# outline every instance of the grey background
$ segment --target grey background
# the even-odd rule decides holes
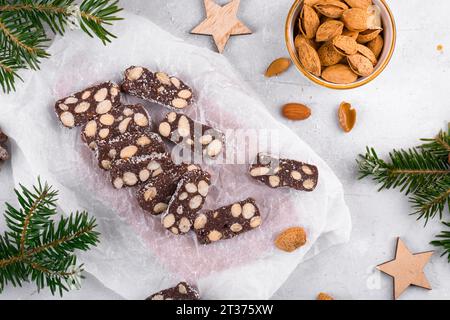
[[[434,249],[428,244],[442,228],[438,221],[432,221],[425,227],[412,216],[408,200],[396,191],[384,191],[378,194],[376,185],[368,180],[358,181],[355,160],[358,154],[364,152],[367,145],[376,147],[383,156],[393,148],[409,147],[417,144],[419,138],[434,136],[441,129],[445,129],[450,118],[448,93],[450,89],[448,74],[450,63],[448,52],[450,48],[450,25],[448,21],[450,2],[446,0],[434,0],[431,7],[418,0],[400,1],[388,1],[397,21],[398,39],[395,54],[388,68],[373,82],[361,88],[348,91],[334,91],[316,86],[303,77],[294,67],[278,78],[266,79],[263,74],[268,64],[276,58],[287,55],[284,40],[284,21],[293,0],[242,0],[238,16],[255,32],[248,36],[233,37],[229,42],[224,54],[259,96],[273,116],[286,124],[314,148],[317,153],[330,165],[344,185],[346,201],[352,213],[353,230],[350,242],[333,248],[300,265],[275,295],[273,299],[314,299],[318,292],[327,292],[339,299],[390,299],[392,295],[392,280],[373,269],[376,265],[394,257],[396,237],[401,236],[413,252]],[[215,50],[211,37],[190,35],[189,31],[204,18],[203,0],[122,0],[121,4],[128,10],[148,18],[165,29],[191,43]],[[426,273],[433,288],[432,292],[412,287],[403,295],[402,299],[450,299],[450,265],[436,253],[426,268]],[[96,279],[88,276],[81,290],[69,293],[65,297],[69,299],[85,298],[98,299],[120,298],[101,285]],[[344,134],[339,128],[336,115],[338,105],[344,100],[352,103],[358,112],[357,126],[350,134]],[[290,122],[280,116],[280,106],[288,102],[303,102],[313,109],[313,116],[305,122]],[[0,175],[0,200],[11,196],[9,184],[5,176],[9,169],[6,165]],[[22,294],[28,290],[8,288],[0,298],[30,298]],[[40,299],[52,298],[45,292],[39,295],[33,294],[31,298]],[[436,51],[437,44],[445,45],[443,52]]]

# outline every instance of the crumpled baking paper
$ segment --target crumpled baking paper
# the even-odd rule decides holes
[[[164,31],[148,20],[131,14],[124,14],[125,20],[116,24],[111,30],[119,37],[106,47],[81,32],[72,32],[63,37],[57,37],[49,50],[53,57],[44,61],[40,72],[27,72],[23,74],[24,84],[19,85],[18,92],[0,96],[0,125],[11,138],[13,183],[33,184],[39,175],[60,190],[59,208],[64,212],[86,210],[96,216],[101,237],[100,246],[80,255],[87,271],[96,277],[106,286],[127,299],[142,299],[155,292],[185,280],[197,285],[203,299],[268,299],[283,283],[300,262],[329,247],[348,240],[351,227],[349,211],[344,201],[342,185],[321,158],[295,134],[272,117],[252,91],[242,80],[224,56],[186,43]],[[268,137],[277,137],[274,148],[283,157],[295,159],[317,165],[319,169],[319,182],[316,191],[309,193],[286,189],[273,190],[250,178],[247,173],[248,163],[253,160],[258,150],[253,150],[250,142],[245,144],[249,149],[240,164],[208,165],[214,183],[204,209],[216,208],[250,196],[255,198],[261,210],[263,221],[261,228],[232,239],[207,246],[199,246],[192,235],[181,237],[170,235],[162,228],[159,218],[150,217],[141,210],[133,196],[133,190],[113,190],[106,173],[97,168],[92,152],[81,142],[79,129],[68,130],[61,126],[52,109],[56,100],[98,82],[107,80],[120,81],[124,70],[131,65],[141,65],[177,76],[193,87],[197,98],[197,104],[185,111],[192,117],[227,132],[227,157],[243,155],[238,139],[246,130],[260,143]],[[304,226],[308,235],[308,244],[290,255],[275,248],[272,242],[277,234],[289,226]],[[144,103],[153,118],[161,118],[168,110],[150,103]],[[125,101],[137,103],[137,99],[124,96]]]

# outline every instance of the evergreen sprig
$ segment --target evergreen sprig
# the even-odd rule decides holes
[[[380,184],[379,190],[396,188],[408,195],[413,209],[413,214],[417,214],[418,219],[425,219],[425,222],[437,216],[442,220],[444,211],[450,211],[450,123],[447,132],[441,131],[436,137],[429,139],[422,139],[423,144],[406,150],[393,150],[389,155],[389,161],[385,161],[379,158],[374,148],[367,148],[366,154],[360,155],[357,161],[359,168],[360,179],[371,176],[374,181]],[[433,245],[444,247],[444,255],[448,254],[450,263],[450,232],[446,231],[437,236],[445,240],[432,241]],[[450,226],[450,222],[445,225]]]
[[[21,286],[23,282],[32,281],[36,283],[38,291],[48,286],[52,293],[59,292],[60,295],[74,287],[78,287],[82,277],[83,265],[78,265],[75,250],[87,251],[99,242],[99,234],[96,230],[96,219],[89,217],[88,212],[80,212],[72,213],[67,217],[61,216],[57,222],[53,219],[57,213],[57,198],[58,192],[46,183],[42,184],[39,178],[37,184],[30,190],[20,184],[20,190],[15,190],[20,209],[6,203],[5,219],[8,230],[0,238],[0,294],[9,282],[14,286]]]
[[[6,94],[15,89],[15,81],[20,78],[17,72],[22,69],[39,69],[40,60],[49,56],[46,50],[49,40],[45,31],[46,25],[54,33],[63,35],[66,31],[66,27],[79,27],[91,37],[97,36],[105,44],[116,37],[105,28],[120,19],[116,14],[122,10],[118,5],[118,0],[84,0],[78,7],[73,0],[0,0],[0,85]]]
[[[444,250],[441,256],[443,256],[447,255],[448,262],[450,263],[450,230],[446,230],[448,231],[443,231],[439,234],[436,236],[436,240],[432,241],[431,244],[437,247],[441,247]],[[443,223],[446,227],[450,227],[450,222],[443,222]]]

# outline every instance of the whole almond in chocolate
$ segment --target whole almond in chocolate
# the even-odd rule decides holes
[[[146,182],[166,172],[173,172],[178,167],[172,160],[169,154],[154,152],[153,153],[134,156],[127,160],[118,160],[113,163],[110,172],[110,176],[111,182],[116,189],[120,189],[124,187],[132,187]]]
[[[192,89],[178,78],[171,76],[163,72],[153,72],[143,67],[136,66],[132,66],[125,71],[125,76],[121,86],[123,91],[131,95],[136,96],[151,102],[155,102],[167,107],[178,110],[183,109],[192,104],[193,98]]]
[[[281,159],[265,154],[261,153],[257,155],[256,163],[251,165],[249,170],[250,176],[272,188],[289,187],[298,190],[310,192],[314,190],[318,182],[318,170],[316,166],[294,160],[286,159]]]
[[[127,161],[132,158],[151,154],[155,152],[158,153],[164,153],[166,150],[164,143],[158,134],[151,131],[149,127],[141,129],[143,131],[129,132],[116,136],[115,138],[99,142],[95,151],[99,166],[101,168],[105,170],[110,170],[113,164],[119,164]]]
[[[199,170],[199,167],[195,165],[181,164],[176,166],[171,170],[167,170],[149,179],[147,183],[140,188],[136,194],[137,199],[141,208],[152,215],[158,215],[166,211],[171,198],[175,192],[179,181],[182,175],[189,171]]]
[[[241,234],[257,228],[261,225],[262,221],[259,209],[258,208],[254,199],[248,197],[248,199],[234,203],[233,204],[216,209],[200,213],[194,220],[194,227],[199,243],[204,244],[210,244],[218,241],[232,238]]]
[[[120,91],[118,85],[111,82],[106,82],[101,84],[91,87],[62,99],[57,101],[55,105],[55,112],[63,125],[68,128],[84,125],[95,117],[106,114],[120,104]]]
[[[159,125],[158,131],[161,136],[168,139],[173,142],[184,146],[193,151],[212,159],[216,158],[222,151],[224,147],[225,139],[224,134],[220,131],[209,126],[197,122],[185,115],[170,111]]]
[[[148,128],[151,122],[151,119],[143,106],[139,104],[135,105],[121,105],[111,109],[108,113],[98,116],[91,120],[83,126],[81,133],[82,140],[92,149],[95,149],[100,142],[110,140],[129,132],[136,132],[140,131],[144,128]]]
[[[211,175],[207,172],[202,170],[196,170],[185,173],[178,184],[177,189],[171,199],[167,208],[162,217],[162,223],[164,227],[172,233],[178,235],[185,234],[191,230],[196,215],[202,208],[209,191]]]

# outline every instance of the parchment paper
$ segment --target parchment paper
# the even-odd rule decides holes
[[[283,283],[300,262],[331,246],[348,240],[351,227],[349,211],[344,201],[342,185],[327,165],[294,133],[271,117],[261,102],[242,80],[223,56],[186,43],[162,30],[150,21],[130,14],[124,14],[125,19],[112,28],[118,38],[105,48],[97,39],[90,39],[80,31],[56,38],[50,49],[51,58],[43,62],[41,71],[23,73],[25,83],[18,88],[18,92],[0,98],[0,125],[12,140],[12,166],[14,182],[31,185],[39,175],[60,190],[60,207],[63,212],[86,210],[97,217],[101,239],[100,246],[81,256],[87,271],[99,279],[106,286],[127,299],[142,299],[154,292],[185,280],[197,284],[203,299],[268,299]],[[82,142],[77,129],[69,130],[62,127],[53,112],[53,105],[56,100],[98,82],[107,80],[120,81],[124,69],[131,65],[141,65],[177,76],[192,86],[197,97],[197,103],[186,111],[193,118],[232,133],[227,138],[229,155],[242,154],[235,129],[254,131],[258,141],[263,141],[268,132],[278,137],[276,146],[271,146],[282,156],[318,165],[320,174],[318,186],[314,192],[308,193],[285,189],[272,190],[250,178],[246,172],[249,163],[258,151],[251,148],[246,156],[247,163],[207,166],[213,176],[213,186],[204,209],[219,207],[250,196],[254,197],[260,206],[264,222],[261,228],[238,237],[209,246],[198,246],[193,236],[179,237],[169,235],[161,226],[160,219],[147,216],[138,206],[131,190],[116,191],[112,187],[106,174],[97,168],[92,154]],[[308,243],[296,252],[288,254],[277,250],[273,244],[274,237],[286,227],[302,225],[308,232]],[[169,110],[150,103],[144,103],[154,119],[159,118]],[[135,98],[123,97],[129,102],[138,102]]]

